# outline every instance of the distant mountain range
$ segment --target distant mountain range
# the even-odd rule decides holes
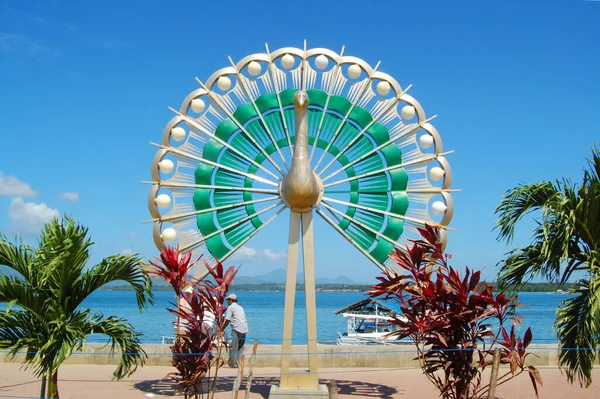
[[[282,268],[270,272],[254,276],[237,275],[234,280],[234,285],[242,285],[277,284],[284,284],[286,281],[286,270]],[[336,278],[316,278],[316,284],[328,284],[351,285],[362,284],[345,276],[340,276]],[[297,276],[297,283],[302,284],[304,283],[304,275],[299,273]]]

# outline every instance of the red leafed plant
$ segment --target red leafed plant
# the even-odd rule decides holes
[[[389,335],[411,339],[417,348],[418,358],[424,373],[440,392],[441,397],[451,399],[481,398],[487,396],[490,386],[482,381],[482,372],[491,365],[494,350],[499,349],[501,364],[509,365],[508,371],[501,370],[497,385],[503,384],[525,371],[529,373],[536,395],[538,391],[537,384],[543,385],[540,375],[535,367],[526,365],[527,349],[532,339],[531,329],[527,329],[523,339],[515,335],[514,324],[519,324],[522,318],[514,312],[518,298],[508,298],[503,294],[494,295],[492,286],[480,282],[480,272],[467,269],[463,277],[446,263],[449,256],[443,254],[437,228],[426,225],[424,229],[418,229],[424,239],[415,241],[404,252],[397,249],[390,256],[404,272],[403,276],[388,270],[378,279],[379,283],[373,286],[369,296],[396,300],[404,317],[398,316],[392,321],[398,328]],[[505,327],[510,321],[513,325],[508,333]]]
[[[185,398],[198,398],[204,395],[202,381],[206,378],[211,379],[211,369],[214,368],[213,380],[207,393],[212,398],[215,392],[218,370],[223,363],[221,356],[222,345],[218,342],[224,330],[224,299],[235,276],[239,270],[232,266],[225,270],[222,264],[217,260],[213,269],[206,261],[205,265],[214,282],[209,279],[196,280],[190,279],[188,273],[198,260],[191,262],[191,252],[182,255],[177,248],[167,247],[161,251],[159,259],[150,262],[152,268],[148,273],[159,277],[172,286],[177,299],[177,309],[166,309],[177,317],[177,327],[176,338],[171,348],[173,356],[172,364],[178,371],[169,375],[177,382]],[[210,318],[214,317],[216,324],[215,330],[211,331],[202,325]],[[182,294],[187,287],[192,287],[194,291],[189,300]],[[188,304],[182,308],[180,304],[182,299]],[[212,353],[217,350],[216,358]]]
[[[175,293],[178,298],[182,296],[182,293],[187,283],[189,270],[190,270],[196,262],[191,262],[191,251],[189,251],[185,254],[183,254],[175,247],[166,246],[160,253],[160,258],[158,258],[154,261],[149,261],[152,268],[148,273],[159,277],[163,279],[165,283],[170,283]]]

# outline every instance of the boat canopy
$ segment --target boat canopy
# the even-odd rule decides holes
[[[391,317],[399,313],[387,306],[383,305],[379,302],[373,299],[368,298],[350,305],[340,310],[333,312],[336,314],[340,314],[345,313],[343,317],[347,317],[351,314],[363,314],[361,315],[370,314]]]

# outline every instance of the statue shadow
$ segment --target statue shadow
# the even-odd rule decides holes
[[[340,379],[321,379],[320,383],[328,385],[330,390],[336,385],[338,394],[360,397],[366,397],[392,399],[394,395],[404,395],[395,388],[387,385],[359,381],[355,381]],[[150,380],[140,381],[134,384],[134,388],[143,392],[150,393],[159,396],[182,396],[175,382],[169,379],[158,379],[156,380]],[[252,383],[250,393],[259,394],[264,398],[268,398],[271,386],[279,383],[279,377],[254,377]],[[233,389],[234,377],[219,377],[216,386],[216,392],[231,392]],[[204,393],[208,392],[210,381],[205,380],[203,387]],[[240,392],[244,392],[246,388],[245,380],[240,387]]]

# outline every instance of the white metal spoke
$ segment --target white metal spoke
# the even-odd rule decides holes
[[[179,249],[182,251],[186,251],[194,248],[203,243],[210,238],[242,224],[249,220],[273,209],[278,206],[282,205],[284,203],[280,200],[279,202],[253,214],[247,216],[214,232],[202,237],[202,238]]]
[[[388,145],[394,143],[404,137],[416,131],[421,128],[424,124],[429,122],[436,117],[435,114],[434,116],[416,124],[412,125],[408,125],[406,129],[402,130],[399,134],[395,136],[390,138],[389,140],[364,154],[358,158],[352,161],[333,172],[322,180],[324,181],[332,177],[342,171],[365,159]],[[344,152],[342,151],[320,172],[323,173],[336,159]],[[358,134],[353,141],[347,145],[344,151],[360,137]],[[363,132],[367,130],[364,128]]]
[[[435,160],[440,155],[432,155],[434,156],[424,158],[414,161],[407,162],[396,165],[386,167],[351,177],[329,183],[324,185],[324,189],[325,188],[356,180],[375,175],[387,172],[393,170],[403,168],[421,163],[429,162]]]
[[[267,220],[259,227],[253,231],[243,240],[220,259],[218,261],[223,262],[226,260],[232,255],[240,248],[260,231],[266,227],[269,224],[287,208],[286,206],[282,206],[278,211]],[[208,273],[207,271],[204,275],[199,278],[200,279],[204,278]]]
[[[172,147],[169,147],[154,143],[151,144],[169,151],[171,153],[182,156],[186,158],[195,160],[200,162],[205,163],[211,166],[220,168],[245,177],[267,184],[277,187],[279,187],[279,184],[262,177],[235,169],[212,161],[207,160],[201,157],[195,156],[186,152],[177,149]]]
[[[321,205],[328,209],[330,212],[334,212],[344,218],[366,230],[389,242],[394,245],[398,244],[393,240],[378,231],[375,230],[363,223],[359,221],[352,217],[351,217],[329,205],[326,201],[322,201]]]
[[[258,108],[247,87],[246,86],[243,75],[241,75],[230,56],[229,59],[233,67],[236,71],[236,75],[238,82],[240,82],[243,89],[248,96],[252,105],[256,112],[266,132],[274,146],[282,161],[287,170],[290,169],[281,152],[280,148],[277,143],[277,141],[270,130],[261,112]]]
[[[439,187],[430,187],[432,188],[414,189],[409,189],[411,188],[404,190],[408,193],[424,193],[435,194],[444,193],[455,192],[459,192],[462,190],[458,189],[447,189]]]
[[[349,116],[365,92],[372,82],[372,76],[376,71],[380,63],[377,63],[371,74],[362,83],[362,87],[359,89],[360,91],[355,100],[345,115],[342,121],[337,129],[334,133],[330,141],[327,146],[324,150],[313,170],[316,171],[323,160],[326,154],[333,143],[337,137],[337,136],[345,124]]]
[[[381,264],[376,260],[366,251],[361,247],[343,230],[336,224],[317,207],[316,212],[320,216],[349,242],[356,248],[365,256],[370,260],[379,268],[383,271],[387,270],[385,266]]]
[[[164,222],[182,219],[201,214],[205,213],[231,209],[238,207],[276,200],[281,198],[278,196],[272,196],[268,197],[254,200],[246,201],[221,206],[217,207],[209,208],[173,215],[166,215],[163,217],[157,218],[150,220],[144,221],[143,223],[157,222],[158,221]]]
[[[420,219],[414,218],[407,216],[401,215],[386,211],[384,211],[374,208],[368,207],[363,205],[355,204],[327,197],[323,197],[323,201],[327,201],[350,207],[367,211],[373,213],[390,216],[405,220],[414,223],[421,225],[429,224],[437,227],[446,229],[451,230],[449,227],[441,225],[433,221],[427,221]]]
[[[322,130],[322,127],[326,116],[330,98],[331,98],[331,94],[328,93],[326,102],[325,103],[324,107],[321,113],[321,117],[317,131],[315,135],[315,140],[313,144],[309,158],[309,162],[312,162],[313,157],[315,151],[317,147],[319,137]]]
[[[330,91],[326,91],[328,95],[327,99],[321,114],[321,117],[317,131],[315,135],[315,140],[310,154],[309,161],[312,162],[313,156],[315,151],[317,147],[318,141],[327,112],[328,107],[330,99],[332,95],[331,89]],[[333,68],[332,76],[332,80],[336,79],[341,70],[341,66],[338,61]],[[338,59],[342,59],[344,48],[343,46]]]
[[[263,154],[282,176],[285,174],[281,168],[274,161],[269,155],[247,130],[242,126],[228,109],[221,102],[198,78],[196,78],[197,82],[206,90],[209,97],[228,117],[252,142],[256,148],[260,150]]]
[[[374,118],[348,143],[346,144],[344,148],[340,150],[338,154],[334,156],[334,158],[325,166],[323,168],[318,174],[321,175],[341,156],[357,141],[361,138],[366,131],[372,126],[384,115],[391,109],[399,103],[399,98],[396,98],[395,101],[391,102],[385,110],[379,114],[377,118]],[[382,146],[377,148],[383,148]]]
[[[222,140],[205,128],[199,124],[192,118],[186,115],[182,114],[169,106],[169,109],[181,117],[188,126],[192,127],[192,126],[216,141],[220,144],[226,147],[236,154],[262,170],[279,181],[281,178],[254,160],[225,141]]]
[[[204,189],[209,189],[225,191],[237,191],[252,192],[266,194],[279,194],[279,190],[269,189],[264,189],[248,187],[229,186],[209,185],[194,184],[184,183],[171,183],[167,181],[162,181],[158,182],[154,181],[143,181],[142,184],[148,184],[157,185],[161,187],[173,188]]]
[[[290,153],[293,157],[293,145],[291,141],[291,136],[288,129],[286,120],[283,108],[281,103],[280,94],[279,94],[281,90],[279,86],[278,82],[276,78],[273,74],[273,70],[277,67],[272,63],[270,54],[268,44],[265,44],[266,48],[267,55],[269,55],[269,60],[268,69],[269,75],[274,84],[275,92],[277,99],[279,107],[280,115],[284,128],[284,132],[286,136]]]

